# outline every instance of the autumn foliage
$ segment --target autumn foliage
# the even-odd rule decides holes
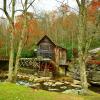
[[[88,64],[91,64],[100,65],[100,61],[94,60],[90,60],[89,59]]]
[[[100,9],[100,1],[98,0],[93,0],[89,6],[88,9],[88,20],[92,21],[93,23],[95,21],[96,17],[97,10]]]
[[[42,34],[42,32],[39,27],[39,23],[37,19],[33,17],[33,14],[31,13],[27,13],[27,32],[25,33],[27,33],[24,40],[25,44],[31,45],[33,42],[34,40],[35,42],[36,38]],[[18,39],[21,34],[23,29],[23,24],[25,16],[23,14],[18,16],[17,15],[15,26],[15,31],[16,29],[15,34],[16,39],[18,36]]]

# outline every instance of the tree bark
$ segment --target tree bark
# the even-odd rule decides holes
[[[87,79],[86,70],[85,60],[86,54],[84,53],[86,48],[85,47],[86,43],[85,45],[86,41],[85,42],[86,37],[86,11],[85,4],[81,4],[81,6],[79,8],[79,23],[78,30],[79,28],[78,41],[78,52],[79,60],[80,72],[80,76],[82,88],[86,91],[87,91],[88,87]]]
[[[24,26],[23,27],[21,37],[18,48],[16,59],[14,73],[14,81],[16,81],[19,67],[19,61],[21,54],[23,46],[23,40],[25,36],[25,34],[27,30],[27,6],[28,0],[25,0],[25,4],[24,7],[25,5],[24,15],[25,19],[23,23]]]
[[[13,35],[15,31],[14,26],[14,21],[15,7],[15,0],[12,0],[12,16],[10,20],[9,18],[11,17],[8,18],[9,20],[12,31],[10,35],[11,36],[10,43],[11,47],[10,45],[10,52],[9,65],[9,70],[8,77],[8,81],[11,82],[13,81],[13,71],[14,67],[13,69],[14,57],[14,43],[13,45],[14,41],[14,36]],[[5,10],[5,14],[6,12],[6,7],[4,8]],[[6,0],[4,0],[5,2],[6,4]]]
[[[8,79],[6,79],[10,82],[14,81],[13,80],[13,66],[14,58],[14,54],[13,41],[13,33],[11,33],[11,37],[10,44],[11,45],[10,48],[11,49],[10,52],[9,64],[9,68]]]

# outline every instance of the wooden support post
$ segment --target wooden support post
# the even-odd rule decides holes
[[[47,68],[47,62],[43,65],[45,66],[44,69],[44,76],[46,76]]]

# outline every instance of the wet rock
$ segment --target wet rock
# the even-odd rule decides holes
[[[82,91],[84,90],[80,89],[82,90],[70,89],[69,90],[65,90],[65,91],[61,93],[72,94],[78,94],[76,95],[81,94],[84,93]]]
[[[47,90],[52,91],[59,91],[59,89],[53,88],[54,89],[50,88]]]
[[[60,89],[67,89],[67,87],[65,86],[61,86]]]
[[[31,84],[29,83],[27,83],[24,85],[28,87],[29,86],[30,88]]]
[[[23,81],[18,81],[17,84],[24,85],[27,83]]]

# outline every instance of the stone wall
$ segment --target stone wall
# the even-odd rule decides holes
[[[100,65],[88,65],[87,68],[88,78],[91,83],[93,83],[100,84]]]
[[[93,65],[89,64],[91,65],[87,65],[87,72],[88,82],[95,84],[100,84],[100,65],[91,64]],[[68,71],[69,75],[71,75],[74,79],[78,79],[79,81],[80,77],[79,68],[77,64],[74,64],[74,66],[72,65],[69,66],[69,73]]]

